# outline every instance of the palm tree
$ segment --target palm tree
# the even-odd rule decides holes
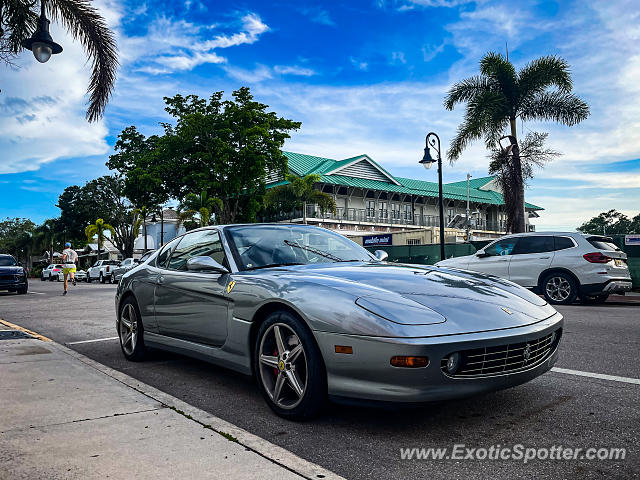
[[[199,226],[202,227],[207,225],[211,222],[211,218],[215,210],[221,211],[223,207],[223,203],[218,197],[210,197],[207,191],[203,190],[199,195],[192,193],[188,194],[178,208],[181,213],[182,220],[188,219],[198,215],[199,219]]]
[[[81,43],[87,55],[92,62],[92,71],[88,87],[89,105],[86,116],[90,122],[98,120],[102,115],[115,84],[117,67],[118,68],[117,47],[113,32],[108,28],[105,20],[89,0],[40,0],[40,9],[36,1],[12,0],[3,0],[0,4],[0,60],[11,66],[13,59],[23,50],[22,43],[30,37],[36,29],[39,21],[38,13],[46,14],[55,21],[61,23],[72,36]]]
[[[100,260],[100,256],[101,248],[104,242],[105,238],[105,234],[108,230],[113,236],[114,228],[109,224],[105,223],[103,218],[97,219],[95,224],[91,224],[86,227],[85,233],[89,242],[91,242],[93,238],[97,236],[98,252],[97,260]]]
[[[271,188],[266,193],[264,200],[265,206],[278,206],[286,211],[301,207],[302,205],[303,213],[303,223],[307,224],[306,215],[306,205],[309,203],[318,205],[322,213],[326,211],[331,211],[335,216],[336,212],[336,205],[332,196],[318,190],[314,189],[314,185],[321,180],[321,176],[316,174],[310,174],[303,177],[299,177],[289,174],[286,178],[289,183]]]
[[[525,232],[524,185],[516,125],[516,121],[548,120],[571,126],[587,118],[589,114],[589,107],[584,101],[571,93],[572,82],[568,64],[560,57],[546,56],[534,60],[517,72],[511,62],[500,54],[490,52],[483,57],[480,63],[480,74],[463,80],[453,85],[445,98],[444,105],[447,110],[451,110],[459,103],[466,103],[465,117],[450,145],[447,156],[451,162],[457,160],[466,146],[472,141],[483,138],[488,149],[495,149],[508,127],[514,144],[511,150],[511,167],[508,184],[510,192],[505,192],[505,203],[509,197],[517,207],[506,209],[513,212],[515,216],[511,221],[514,232]]]
[[[142,207],[134,209],[134,216],[138,216],[139,218],[138,222],[135,223],[137,224],[136,231],[136,235],[139,230],[140,220],[142,224],[143,229],[144,243],[144,250],[146,253],[148,249],[147,246],[147,224],[146,220],[148,216],[152,209],[146,206],[142,206]]]

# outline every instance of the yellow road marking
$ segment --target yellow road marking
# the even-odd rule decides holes
[[[44,336],[32,331],[2,319],[0,319],[0,324],[2,324],[10,328],[18,330],[28,334],[42,341],[47,342],[51,342],[52,340]]]

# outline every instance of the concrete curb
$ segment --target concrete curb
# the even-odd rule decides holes
[[[49,345],[95,369],[106,375],[178,412],[188,418],[224,436],[231,441],[235,441],[246,448],[267,459],[308,480],[326,479],[331,480],[344,480],[344,478],[318,465],[303,459],[292,453],[226,421],[133,378],[123,373],[106,366],[54,341],[47,339],[51,342]]]

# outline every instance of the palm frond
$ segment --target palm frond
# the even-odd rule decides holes
[[[559,91],[566,93],[572,91],[572,81],[568,63],[564,59],[554,56],[544,56],[528,63],[518,74],[519,95],[522,103],[536,94],[544,91],[548,88],[553,86],[557,87]]]
[[[50,0],[45,4],[51,18],[63,24],[75,39],[79,40],[88,56],[92,61],[92,71],[88,88],[89,100],[89,105],[86,115],[88,121],[93,122],[97,120],[102,116],[115,84],[118,65],[117,47],[114,35],[108,27],[105,20],[88,0]]]
[[[480,68],[481,74],[498,83],[500,89],[505,96],[512,104],[517,95],[518,88],[517,81],[517,75],[513,64],[502,55],[494,52],[489,52],[480,60]]]
[[[488,78],[481,76],[473,76],[456,83],[450,88],[444,101],[444,107],[448,110],[452,110],[457,103],[467,102],[473,100],[476,96],[490,88],[490,83]]]
[[[570,126],[574,125],[587,118],[590,114],[589,107],[586,103],[578,97],[572,94],[559,91],[552,92],[543,92],[538,94],[521,107],[520,117],[525,121],[530,120],[548,120],[555,121]]]

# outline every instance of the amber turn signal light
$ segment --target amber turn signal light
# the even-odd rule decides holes
[[[347,346],[335,345],[335,353],[346,354],[352,354],[353,352],[353,350],[351,346]]]
[[[396,367],[413,368],[419,368],[426,367],[429,362],[428,357],[414,356],[393,356],[390,361],[391,365]]]

